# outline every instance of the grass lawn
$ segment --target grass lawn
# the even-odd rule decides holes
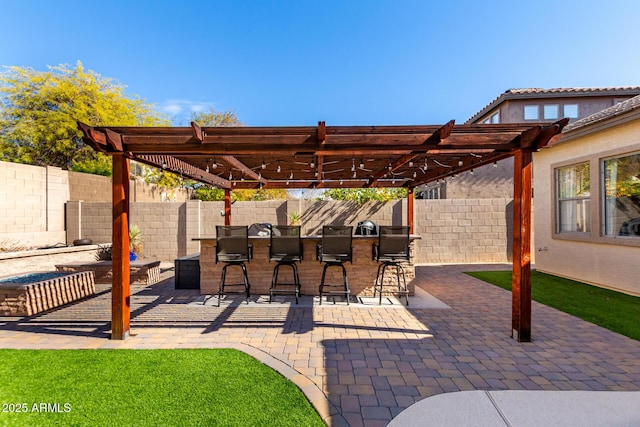
[[[636,297],[543,273],[531,271],[532,299],[543,304],[557,309],[636,340],[640,340],[640,297]],[[488,271],[484,272],[468,272],[467,274],[507,290],[511,291],[511,271]]]
[[[73,425],[81,426],[324,426],[322,420],[298,388],[275,371],[242,352],[226,349],[172,350],[6,350],[0,350],[0,402],[2,406],[0,414],[0,425],[23,426]]]

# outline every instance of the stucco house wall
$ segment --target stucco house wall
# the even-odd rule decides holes
[[[603,113],[597,120],[587,121],[584,125],[567,129],[562,139],[551,147],[534,154],[534,193],[535,207],[534,226],[535,232],[536,268],[541,271],[586,282],[640,296],[640,238],[619,236],[611,237],[604,236],[602,173],[602,161],[607,158],[640,152],[640,107],[640,100],[636,100],[634,109],[623,114]],[[554,172],[556,168],[575,164],[586,161],[590,163],[591,233],[569,234],[556,232],[556,197]]]

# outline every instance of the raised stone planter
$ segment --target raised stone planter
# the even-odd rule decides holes
[[[96,262],[82,262],[59,264],[55,266],[58,271],[90,271],[94,273],[95,279],[95,283],[102,284],[112,284],[112,279],[113,275],[112,268],[112,261],[98,261]],[[130,283],[133,285],[148,285],[157,283],[160,279],[160,261],[132,261],[130,264]]]
[[[101,248],[110,247],[110,243],[102,245],[92,245],[74,246],[35,250],[18,252],[0,253],[0,275],[16,275],[29,273],[35,270],[40,271],[55,271],[55,265],[70,262],[88,262],[95,261]]]
[[[62,273],[58,272],[38,273],[32,273],[0,279],[0,316],[30,316],[95,294],[94,273],[88,272]]]

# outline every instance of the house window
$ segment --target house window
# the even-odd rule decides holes
[[[556,178],[557,216],[557,233],[590,233],[591,229],[590,201],[590,167],[588,162],[578,164],[556,169],[555,174]]]
[[[604,235],[609,236],[624,236],[634,238],[640,238],[640,153],[603,160],[604,198]]]
[[[578,118],[578,105],[576,104],[565,104],[563,107],[564,113],[564,117],[567,118]]]
[[[485,119],[482,123],[485,124],[496,124],[500,123],[500,115],[499,111],[498,111]]]
[[[538,120],[539,118],[539,110],[538,105],[525,105],[524,108],[524,120]]]
[[[554,104],[552,105],[544,105],[543,112],[544,110],[544,119],[557,119],[558,117],[558,105]]]

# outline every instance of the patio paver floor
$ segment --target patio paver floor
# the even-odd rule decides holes
[[[511,293],[462,274],[469,270],[509,268],[505,265],[448,265],[444,266],[418,266],[416,270],[417,285],[452,308],[446,309],[396,308],[387,310],[358,308],[356,304],[314,307],[276,306],[266,308],[241,303],[221,306],[192,304],[200,297],[197,291],[174,289],[172,271],[165,272],[160,283],[145,287],[133,287],[131,337],[125,341],[109,341],[110,295],[108,287],[97,286],[97,296],[29,318],[0,318],[0,348],[63,349],[90,348],[198,348],[231,346],[242,349],[275,368],[298,384],[330,425],[383,426],[404,409],[420,399],[442,393],[469,390],[551,390],[640,391],[640,343],[535,302],[532,311],[532,343],[518,343],[510,337]]]

